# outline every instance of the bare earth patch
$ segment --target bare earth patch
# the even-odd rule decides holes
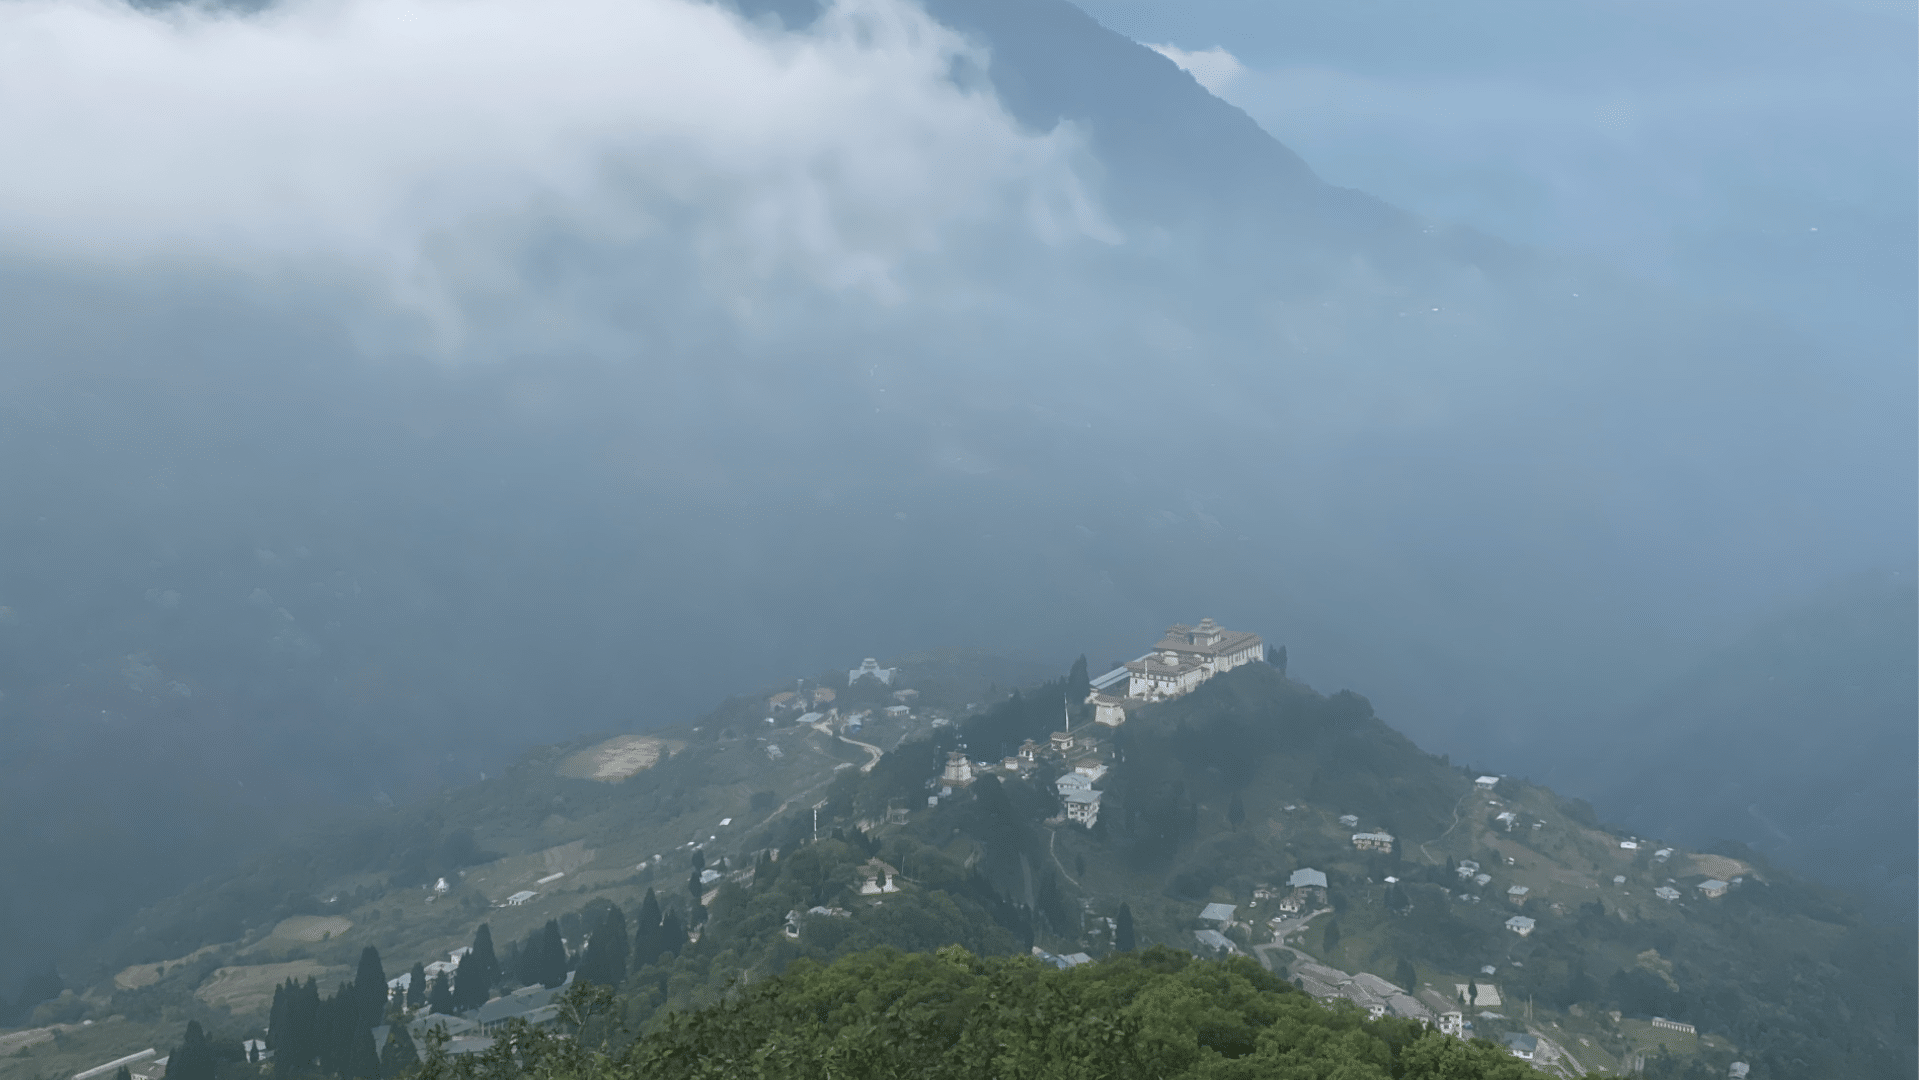
[[[205,946],[181,957],[149,964],[139,964],[130,966],[117,973],[114,978],[115,985],[122,989],[138,989],[158,982],[164,975],[163,969],[170,970],[180,965],[189,963],[221,947],[217,944]]]
[[[54,1027],[44,1027],[8,1033],[0,1036],[0,1056],[5,1056],[20,1052],[40,1043],[52,1040],[58,1028]]]
[[[343,934],[353,926],[350,920],[335,916],[294,916],[281,921],[272,932],[270,937],[309,943],[325,940],[331,936]]]
[[[629,735],[617,737],[569,756],[557,768],[558,775],[609,782],[618,782],[657,763],[663,750],[674,752],[684,748],[684,744],[646,736]]]
[[[312,960],[297,960],[289,962],[217,969],[202,986],[195,991],[195,996],[213,1007],[225,1007],[236,1015],[264,1012],[270,1007],[275,988],[289,978],[303,981],[310,977],[323,981],[331,969]]]
[[[586,847],[584,841],[575,841],[539,852],[543,870],[543,875],[557,873],[569,873],[576,870],[592,861],[596,854],[595,850]]]
[[[1712,854],[1695,854],[1690,857],[1692,867],[1695,873],[1704,874],[1712,878],[1729,881],[1734,877],[1752,874],[1751,868],[1738,860],[1724,856]]]

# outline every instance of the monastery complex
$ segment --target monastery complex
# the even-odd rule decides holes
[[[1264,658],[1264,643],[1256,633],[1223,629],[1210,618],[1203,618],[1198,625],[1173,624],[1150,652],[1094,680],[1088,702],[1096,706],[1096,722],[1119,727],[1129,705],[1167,700],[1184,694],[1211,677]]]

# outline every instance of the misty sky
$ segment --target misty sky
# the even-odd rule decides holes
[[[1914,19],[1910,4],[1088,4],[1102,26],[1042,0],[844,0],[812,19],[799,1],[727,6],[679,0],[289,0],[254,11],[94,0],[0,1],[0,710],[0,800],[54,799],[80,776],[121,778],[96,803],[0,839],[0,859],[23,865],[120,844],[139,870],[188,874],[281,824],[232,812],[270,797],[322,807],[468,779],[542,740],[683,721],[720,698],[875,656],[957,645],[1058,664],[1132,657],[1167,623],[1209,616],[1289,645],[1295,673],[1325,690],[1354,687],[1427,748],[1549,781],[1580,746],[1654,716],[1646,703],[1773,621],[1841,591],[1913,591]],[[1773,792],[1912,757],[1881,713],[1821,761],[1766,759],[1752,767]],[[95,919],[37,884],[0,941],[31,913]],[[1912,775],[1865,788],[1901,806]]]
[[[1718,299],[1773,308],[1827,337],[1886,352],[1901,369],[1914,315],[1914,5],[1898,2],[1511,3],[1500,0],[1429,5],[1372,1],[1335,5],[1197,0],[1191,3],[1089,0],[1081,5],[1107,25],[1144,43],[1165,46],[1209,88],[1244,109],[1333,183],[1354,186],[1428,216],[1471,224],[1514,241],[1583,252]]]

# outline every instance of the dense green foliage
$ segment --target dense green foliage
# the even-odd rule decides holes
[[[431,1054],[420,1080],[465,1076],[496,1080],[531,1075],[686,1080],[745,1077],[802,1080],[980,1080],[1034,1077],[1189,1080],[1517,1080],[1538,1075],[1503,1049],[1485,1041],[1463,1042],[1407,1020],[1368,1021],[1355,1007],[1325,1008],[1250,961],[1204,962],[1162,947],[1064,971],[1023,958],[979,958],[955,946],[929,954],[880,949],[842,958],[830,966],[798,961],[784,974],[699,1011],[673,1016],[666,1025],[623,1048],[603,1039],[594,1054],[591,1023],[576,1041],[522,1031],[481,1056],[453,1061]]]

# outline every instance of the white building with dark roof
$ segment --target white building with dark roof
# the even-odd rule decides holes
[[[1063,798],[1067,820],[1091,828],[1097,821],[1102,793],[1095,790],[1077,790],[1066,793]]]
[[[1184,694],[1209,678],[1260,659],[1264,652],[1264,643],[1256,633],[1225,630],[1208,617],[1197,625],[1175,624],[1169,628],[1151,652],[1124,666],[1128,674],[1127,693],[1128,698],[1158,701]]]

